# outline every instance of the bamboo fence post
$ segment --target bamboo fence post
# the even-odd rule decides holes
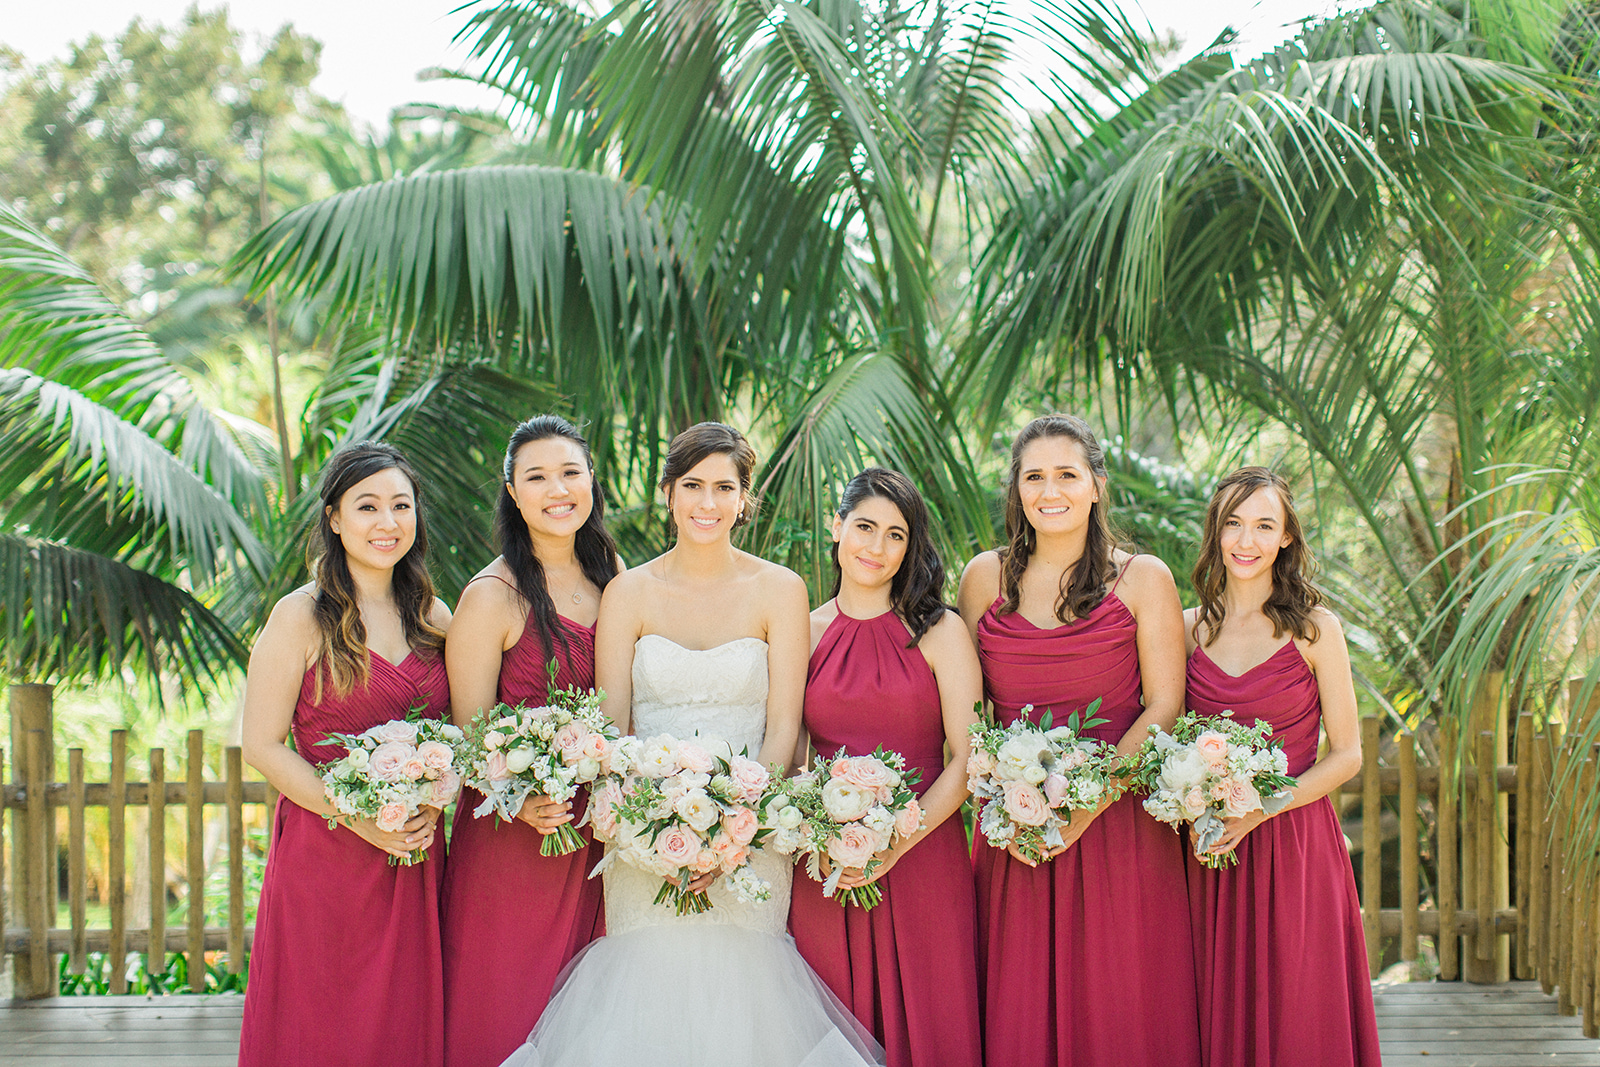
[[[1398,735],[1400,788],[1399,793],[1400,856],[1399,886],[1400,908],[1400,959],[1413,962],[1418,956],[1419,918],[1419,861],[1417,779],[1414,733],[1407,731]]]
[[[1574,982],[1577,1005],[1581,1010],[1584,1036],[1590,1038],[1600,1036],[1594,1009],[1594,963],[1593,940],[1595,890],[1595,874],[1591,854],[1575,870],[1579,884],[1576,894],[1576,920],[1574,924]],[[1582,764],[1578,797],[1585,798],[1591,795],[1595,785],[1595,757],[1592,750]]]
[[[230,746],[225,749],[226,763],[226,802],[228,823],[229,909],[227,944],[229,974],[240,974],[243,970],[245,950],[244,946],[243,779],[242,749],[238,746]]]
[[[1535,735],[1531,753],[1533,760],[1529,794],[1530,818],[1534,838],[1530,843],[1530,862],[1529,923],[1530,933],[1529,958],[1533,973],[1547,997],[1553,991],[1548,956],[1548,914],[1550,863],[1550,820],[1548,799],[1551,726]]]
[[[1382,961],[1381,936],[1381,799],[1379,773],[1380,722],[1374,715],[1361,720],[1363,756],[1363,891],[1362,910],[1369,974],[1376,977]]]
[[[85,973],[87,964],[86,926],[85,788],[83,754],[82,748],[71,748],[68,752],[68,841],[69,907],[71,934],[69,968],[70,974],[81,975]]]
[[[29,941],[27,980],[21,995],[29,999],[49,996],[51,992],[48,934],[52,924],[48,913],[49,897],[48,887],[49,879],[47,819],[48,810],[45,765],[45,742],[42,730],[27,730],[25,738],[27,757],[26,786],[26,847],[29,883],[24,887]]]
[[[167,973],[166,948],[166,858],[165,823],[166,786],[163,748],[149,749],[149,791],[148,795],[149,819],[149,936],[146,955],[146,968],[151,975]]]
[[[1512,962],[1515,977],[1524,980],[1533,976],[1530,949],[1532,927],[1530,917],[1533,825],[1530,798],[1534,758],[1532,753],[1534,725],[1532,713],[1525,711],[1518,714],[1515,735],[1516,808],[1515,831],[1515,904],[1517,919],[1517,931]]]
[[[188,732],[186,807],[187,811],[187,835],[186,858],[188,889],[188,979],[191,993],[203,993],[205,989],[204,903],[204,747],[203,730],[193,729]]]
[[[1458,727],[1454,719],[1446,719],[1441,732],[1437,794],[1436,798],[1439,935],[1437,947],[1441,980],[1452,981],[1459,979],[1459,943],[1455,929],[1457,905],[1459,851],[1458,846],[1458,793],[1456,775]]]
[[[1475,769],[1477,782],[1475,810],[1475,831],[1478,843],[1476,853],[1477,867],[1475,884],[1477,917],[1474,955],[1480,961],[1494,961],[1496,953],[1494,925],[1495,899],[1495,858],[1494,838],[1496,830],[1495,734],[1491,731],[1480,731],[1476,736]]]
[[[127,730],[114,730],[111,734],[111,758],[108,803],[108,892],[110,939],[108,952],[109,988],[112,994],[119,995],[127,993],[126,966],[127,944],[126,914],[125,827],[127,741]]]
[[[1559,907],[1553,910],[1556,965],[1555,970],[1555,981],[1557,985],[1558,1013],[1571,1016],[1575,1010],[1571,982],[1571,957],[1572,896],[1571,865],[1567,862],[1566,847],[1572,804],[1570,798],[1575,786],[1568,780],[1556,822],[1557,843],[1552,851],[1556,866],[1552,889],[1559,894]],[[1573,740],[1569,734],[1559,756],[1558,763],[1562,777],[1571,774],[1574,747]]]

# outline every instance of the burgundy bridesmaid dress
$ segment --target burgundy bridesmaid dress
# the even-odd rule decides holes
[[[1205,1062],[1213,1067],[1378,1067],[1380,1054],[1358,897],[1345,841],[1330,799],[1326,798],[1277,815],[1253,829],[1237,846],[1238,867],[1214,871],[1188,858]],[[1271,721],[1274,740],[1284,745],[1291,775],[1303,774],[1316,760],[1321,709],[1316,679],[1292,639],[1265,661],[1236,678],[1227,674],[1200,648],[1188,659],[1188,708],[1206,716],[1232,710],[1238,722]]]
[[[977,1067],[982,1063],[976,957],[976,906],[963,822],[957,813],[925,836],[878,882],[884,900],[871,910],[841,906],[801,869],[795,874],[789,924],[799,952],[829,987],[886,1048],[888,1067]],[[851,755],[869,755],[880,745],[906,756],[907,767],[921,770],[920,794],[943,772],[945,734],[936,679],[919,650],[905,647],[911,635],[893,612],[862,621],[840,613],[828,628],[810,659],[805,702],[805,723],[817,752],[830,756],[843,747]]]
[[[542,835],[521,820],[506,822],[491,814],[476,819],[471,813],[484,799],[476,790],[463,789],[450,836],[450,859],[442,894],[443,953],[445,984],[445,1061],[448,1067],[496,1067],[526,1041],[544,1008],[560,972],[579,951],[603,933],[601,880],[586,877],[603,856],[603,846],[593,843],[587,828],[579,830],[587,845],[564,856],[540,856]],[[535,621],[530,615],[519,642],[503,654],[497,694],[499,702],[535,706],[545,703],[549,684],[548,663]],[[552,654],[558,661],[555,687],[591,688],[594,682],[594,630],[558,616],[568,644],[553,642]],[[574,812],[581,817],[585,793],[574,799]]]
[[[1198,1067],[1201,1057],[1184,852],[1181,837],[1143,812],[1140,798],[1129,794],[1109,805],[1068,851],[1033,868],[977,837],[975,845],[986,1061],[994,1067]],[[1100,697],[1099,717],[1109,721],[1085,732],[1115,744],[1142,712],[1135,620],[1113,590],[1087,617],[1050,629],[1037,628],[1019,613],[998,614],[999,599],[978,622],[978,642],[987,694],[1001,722],[1013,722],[1025,704],[1034,704],[1033,719],[1049,708],[1058,724]]]
[[[330,830],[325,819],[281,796],[277,804],[249,963],[239,1058],[240,1067],[440,1067],[444,1056],[443,995],[438,910],[440,877],[445,866],[443,841],[437,838],[427,860],[411,866],[390,866],[387,855],[343,826]],[[441,718],[448,714],[449,692],[442,656],[411,654],[397,666],[372,652],[367,684],[339,697],[325,679],[322,702],[315,702],[315,671],[306,672],[291,724],[295,750],[314,766],[344,757],[343,745],[317,746],[330,732],[356,734],[422,706],[422,715]]]

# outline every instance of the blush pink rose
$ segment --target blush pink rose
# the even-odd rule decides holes
[[[828,843],[827,852],[830,859],[839,866],[858,868],[863,868],[878,850],[879,843],[875,834],[864,825],[852,823],[842,827],[837,835]]]
[[[603,786],[591,795],[590,820],[597,834],[607,840],[614,836],[618,820],[616,809],[623,799],[622,791],[614,780],[607,780]]]
[[[429,788],[428,802],[435,806],[442,807],[455,797],[459,791],[461,782],[460,777],[454,770],[446,769],[441,772],[439,777],[432,781]]]
[[[500,751],[491,751],[486,758],[486,771],[489,781],[502,781],[508,778],[509,774],[504,753]]]
[[[605,736],[597,732],[589,732],[584,739],[581,751],[583,757],[601,761],[609,757],[610,745]]]
[[[684,826],[671,826],[660,834],[656,839],[655,846],[656,853],[666,862],[677,868],[690,867],[698,860],[701,847],[699,839]]]
[[[1206,807],[1207,801],[1200,787],[1191,787],[1183,797],[1183,807],[1190,812],[1200,812]]]
[[[405,765],[416,753],[408,743],[393,741],[380,744],[373,752],[369,761],[370,772],[375,779],[382,781],[396,781],[402,776]]]
[[[381,743],[393,742],[411,745],[415,743],[418,733],[417,723],[394,720],[373,728],[368,734]]]
[[[1052,808],[1057,808],[1066,799],[1069,785],[1068,780],[1060,774],[1050,774],[1041,785],[1043,789],[1048,805]]]
[[[1228,752],[1228,745],[1226,737],[1218,731],[1208,730],[1203,732],[1195,739],[1194,746],[1196,751],[1210,768],[1218,770],[1225,766]]]
[[[1035,787],[1025,782],[1011,780],[1004,783],[1004,809],[1013,821],[1024,825],[1035,826],[1043,825],[1049,817],[1049,808],[1044,795]]]
[[[453,753],[449,746],[437,741],[425,741],[417,747],[417,754],[428,768],[441,770],[451,765]]]
[[[718,868],[720,862],[716,852],[709,848],[701,848],[690,868],[697,874],[703,874]]]
[[[750,856],[750,848],[732,840],[726,834],[719,834],[711,849],[723,873],[730,873],[746,863]]]
[[[759,820],[754,811],[748,808],[741,808],[735,812],[724,816],[722,820],[722,828],[737,845],[746,845],[751,841],[759,828]]]
[[[1227,793],[1223,799],[1223,813],[1229,817],[1240,817],[1262,807],[1260,793],[1249,779],[1229,779]]]
[[[976,777],[983,777],[992,773],[996,766],[993,754],[980,747],[975,747],[969,755],[967,766],[967,774]]]
[[[838,761],[833,765],[847,764],[842,776],[848,781],[866,788],[881,792],[887,788],[893,780],[893,772],[874,757],[856,757]]]
[[[712,756],[707,750],[691,741],[685,741],[679,744],[678,753],[678,762],[683,769],[700,773],[711,773],[715,766]]]
[[[390,801],[379,807],[375,820],[378,829],[387,832],[396,832],[401,831],[408,820],[408,807],[405,803],[398,801]]]
[[[401,773],[406,780],[413,781],[421,780],[426,774],[429,768],[418,755],[414,754],[402,763]]]
[[[566,764],[574,763],[583,757],[583,748],[585,729],[580,723],[572,722],[564,725],[557,730],[551,743]]]
[[[745,802],[754,802],[763,794],[770,782],[769,772],[757,762],[743,757],[736,756],[732,760],[729,773],[737,791]]]
[[[920,827],[923,817],[922,810],[917,800],[913,798],[909,801],[907,806],[896,816],[895,831],[903,837],[908,837],[916,832]]]

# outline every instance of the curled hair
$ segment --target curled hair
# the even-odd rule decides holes
[[[757,456],[746,438],[737,429],[719,422],[701,422],[677,434],[670,443],[658,486],[662,491],[670,493],[672,485],[710,455],[727,454],[735,465],[740,486],[746,503],[732,526],[736,528],[749,522],[757,509],[757,501],[751,486]]]
[[[511,492],[518,452],[529,443],[555,438],[567,439],[580,447],[592,484],[592,511],[575,536],[574,553],[585,578],[603,592],[610,580],[616,576],[617,545],[604,524],[604,494],[594,477],[594,462],[588,443],[576,427],[560,416],[548,414],[535,416],[516,425],[508,441],[503,464],[503,482],[495,510],[495,527],[501,553],[514,577],[518,594],[532,615],[547,659],[552,655],[557,640],[566,649],[566,637],[558,623],[556,608],[547,588],[544,567],[533,546],[531,534]]]
[[[1080,444],[1093,477],[1103,484],[1108,475],[1104,451],[1086,422],[1077,416],[1053,414],[1036,417],[1021,430],[1013,442],[1005,506],[1005,521],[1008,543],[1000,552],[1002,563],[1001,590],[1004,600],[998,614],[1008,614],[1020,609],[1020,582],[1037,543],[1037,533],[1027,517],[1021,498],[1019,486],[1023,453],[1031,443],[1046,438],[1061,437]],[[1116,573],[1114,553],[1119,543],[1107,516],[1105,493],[1091,505],[1085,546],[1081,558],[1062,575],[1054,615],[1062,623],[1084,618],[1103,601]]]
[[[409,461],[394,447],[380,442],[362,442],[342,448],[332,456],[325,467],[319,494],[322,507],[308,545],[308,565],[315,577],[314,614],[321,636],[316,682],[316,700],[321,700],[324,675],[331,680],[335,694],[344,695],[368,681],[371,663],[355,589],[341,537],[333,531],[331,519],[348,491],[362,481],[386,469],[397,469],[410,483],[415,513],[415,540],[409,551],[395,563],[392,573],[392,597],[397,606],[407,646],[423,654],[437,655],[442,652],[445,634],[428,620],[436,595],[425,561],[428,546],[422,487]]]
[[[865,499],[882,498],[898,509],[906,525],[907,541],[905,555],[891,582],[890,599],[892,608],[910,627],[912,635],[906,647],[914,647],[948,609],[941,596],[946,576],[944,566],[931,537],[928,510],[914,484],[904,474],[881,467],[871,467],[858,474],[848,482],[838,504],[837,515],[844,521]],[[834,580],[831,597],[838,597],[842,580],[837,543],[831,554]]]
[[[1258,489],[1269,488],[1276,491],[1284,513],[1284,533],[1291,542],[1280,550],[1272,567],[1273,589],[1262,609],[1274,625],[1274,639],[1287,632],[1307,641],[1316,641],[1320,631],[1311,615],[1323,599],[1311,580],[1316,566],[1304,536],[1288,484],[1282,476],[1262,466],[1246,466],[1235,471],[1218,483],[1208,506],[1200,554],[1191,578],[1201,601],[1192,632],[1198,641],[1202,625],[1208,630],[1207,647],[1215,640],[1226,613],[1224,601],[1227,573],[1220,541],[1223,525]]]

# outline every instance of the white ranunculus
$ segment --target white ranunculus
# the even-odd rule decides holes
[[[821,795],[824,808],[830,817],[839,822],[848,822],[861,818],[876,802],[876,792],[853,784],[841,778],[833,778],[823,787]]]
[[[703,789],[696,788],[688,791],[678,798],[672,807],[676,814],[697,831],[703,832],[720,819],[720,808]]]
[[[581,781],[589,781],[595,779],[601,772],[600,762],[592,757],[585,757],[575,765],[574,770],[577,779]]]
[[[1045,781],[1048,776],[1047,770],[1041,764],[1030,764],[1024,770],[1021,776],[1023,780],[1030,784],[1037,785]]]
[[[799,826],[805,816],[797,806],[790,804],[785,806],[777,813],[777,823],[783,830],[793,830]]]
[[[519,774],[529,769],[535,761],[536,753],[532,748],[520,747],[506,753],[505,760],[507,770],[513,774]]]
[[[364,748],[353,748],[348,751],[346,759],[349,766],[356,771],[364,770],[368,765],[370,760],[369,752]]]

